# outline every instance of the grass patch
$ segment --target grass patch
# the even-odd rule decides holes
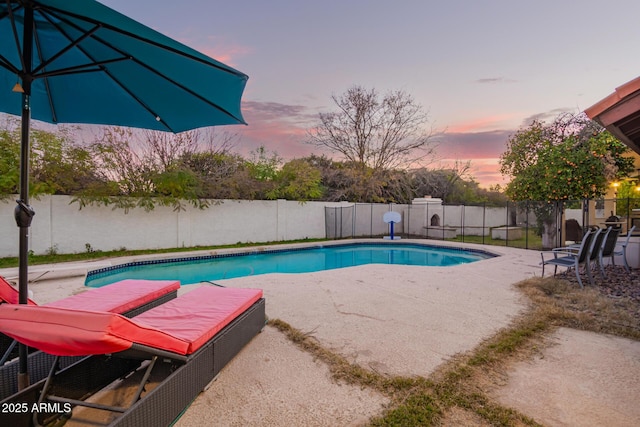
[[[61,254],[56,244],[41,255],[29,254],[29,264],[33,265],[96,260],[118,257],[193,251],[238,248],[256,246],[319,242],[337,239],[301,239],[299,240],[268,242],[253,242],[224,245],[185,247],[158,249],[130,250],[125,248],[108,251],[104,251],[94,248],[87,242],[86,251],[77,253]],[[524,239],[504,241],[491,239],[490,236],[484,236],[484,242],[482,236],[460,236],[454,239],[449,239],[447,241],[483,244],[497,246],[506,246],[513,247],[535,249],[541,248],[541,238],[530,231],[528,241]],[[0,257],[0,268],[9,268],[18,267],[19,261],[17,257]]]
[[[92,248],[88,243],[87,252],[67,254],[59,254],[57,250],[49,249],[45,255],[29,255],[29,265],[48,264],[92,260],[97,260],[117,257],[180,252],[250,247],[253,246],[290,244],[295,243],[307,243],[325,241],[328,239],[302,239],[300,240],[254,243],[250,242],[225,245],[186,247],[162,249],[150,250],[130,250],[124,249],[109,251],[103,251]],[[7,268],[18,267],[19,261],[18,257],[4,257],[0,259],[0,268]]]
[[[516,285],[531,301],[530,308],[509,326],[483,342],[472,352],[455,356],[427,378],[417,377],[389,377],[348,362],[345,358],[324,348],[312,335],[297,330],[282,320],[270,320],[269,324],[282,332],[301,348],[328,365],[335,380],[371,388],[389,397],[391,401],[390,407],[381,415],[370,420],[370,426],[426,426],[467,424],[494,426],[541,426],[535,420],[511,408],[502,406],[490,397],[491,390],[505,383],[505,372],[517,361],[529,359],[544,347],[546,336],[560,326],[640,340],[640,329],[634,313],[638,313],[638,302],[631,299],[614,299],[602,293],[596,288],[579,289],[576,285],[557,278],[532,278]]]
[[[628,298],[611,298],[602,294],[599,287],[587,287],[580,289],[577,285],[564,280],[553,278],[541,279],[536,278],[522,281],[516,285],[533,303],[538,314],[538,318],[552,325],[615,335],[640,341],[640,323],[634,313],[638,313],[638,302]]]
[[[447,241],[480,244],[496,246],[507,246],[516,248],[542,250],[542,240],[541,236],[536,235],[533,229],[529,229],[527,234],[523,237],[519,239],[511,239],[507,240],[491,238],[491,235],[486,236],[460,235],[452,239],[446,239]]]
[[[388,426],[427,426],[432,425],[442,417],[442,410],[434,397],[427,393],[419,392],[410,395],[403,403],[388,411],[384,417],[375,418],[371,420],[371,426],[379,427]]]
[[[549,326],[543,319],[538,318],[534,316],[523,317],[517,324],[510,328],[502,331],[479,347],[470,358],[468,363],[472,366],[477,366],[498,361],[502,358],[515,354],[530,340],[545,332]]]
[[[316,358],[327,364],[334,378],[338,381],[343,381],[348,384],[356,384],[374,389],[382,393],[391,394],[398,390],[415,387],[416,380],[411,378],[399,377],[390,378],[379,374],[375,372],[367,370],[356,364],[351,363],[342,356],[328,350],[321,346],[312,334],[299,331],[280,319],[270,319],[267,323],[285,334],[290,340],[304,350],[310,353]]]

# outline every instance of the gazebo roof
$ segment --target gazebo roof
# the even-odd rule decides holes
[[[616,91],[585,110],[585,114],[589,117],[602,125],[619,139],[630,147],[636,153],[640,154],[640,77],[630,81],[615,89]]]

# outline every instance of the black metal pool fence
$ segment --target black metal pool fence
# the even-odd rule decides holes
[[[399,212],[401,221],[394,224],[394,235],[407,238],[422,238],[519,247],[538,250],[561,246],[567,241],[579,241],[586,230],[593,226],[604,227],[610,225],[623,228],[623,234],[634,225],[640,226],[640,198],[582,200],[545,202],[535,201],[509,202],[503,206],[442,204],[436,199],[420,199],[422,203],[404,204],[343,203],[340,207],[325,207],[325,219],[326,237],[332,239],[389,236],[391,226],[383,221],[384,213],[391,211]]]

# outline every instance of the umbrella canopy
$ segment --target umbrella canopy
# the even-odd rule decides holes
[[[20,231],[19,302],[27,303],[28,230],[34,213],[29,205],[28,182],[30,117],[49,123],[83,123],[115,125],[174,132],[215,125],[244,124],[241,112],[241,98],[248,76],[155,31],[93,0],[0,0],[0,111],[22,116],[20,197],[14,214]],[[19,388],[28,385],[26,347],[20,346]]]
[[[157,32],[97,2],[89,0],[3,0],[0,4],[0,37],[3,42],[0,48],[0,88],[6,88],[0,99],[0,111],[21,115],[21,94],[10,91],[18,81],[24,87],[31,81],[31,118],[51,123],[84,123],[117,125],[176,132],[207,126],[244,123],[240,108],[241,98],[248,76]],[[33,40],[26,46],[24,25],[32,11]],[[32,63],[29,68],[25,63],[25,54],[31,51]]]

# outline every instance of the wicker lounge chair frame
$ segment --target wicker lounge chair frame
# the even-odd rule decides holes
[[[110,426],[126,427],[165,426],[172,424],[195,398],[243,348],[249,341],[263,329],[266,321],[264,298],[262,297],[223,328],[194,353],[186,356],[141,345],[135,344],[128,350],[114,354],[90,356],[60,371],[52,370],[47,378],[3,400],[0,404],[23,403],[30,405],[43,401],[85,406],[121,414],[107,425]],[[84,399],[119,379],[130,376],[135,370],[146,370],[136,392],[135,401],[129,407],[119,407],[87,403]],[[46,425],[59,420],[65,414],[40,412],[36,413],[8,414],[7,425],[22,426]],[[166,373],[166,377],[152,390],[140,397],[151,369]],[[144,361],[149,363],[145,368]]]
[[[17,351],[17,342],[11,338],[5,335],[0,333],[0,351],[3,353],[0,357],[0,399],[4,399],[18,391],[18,384],[17,380],[19,369],[19,361],[15,358],[18,356]],[[58,369],[63,369],[83,359],[83,357],[75,356],[61,357],[57,362],[55,356],[30,348],[27,360],[27,367],[31,382],[35,383],[47,377],[56,362]],[[171,300],[177,297],[177,288],[128,310],[120,314],[126,317],[131,318]],[[0,280],[5,280],[0,277]]]

